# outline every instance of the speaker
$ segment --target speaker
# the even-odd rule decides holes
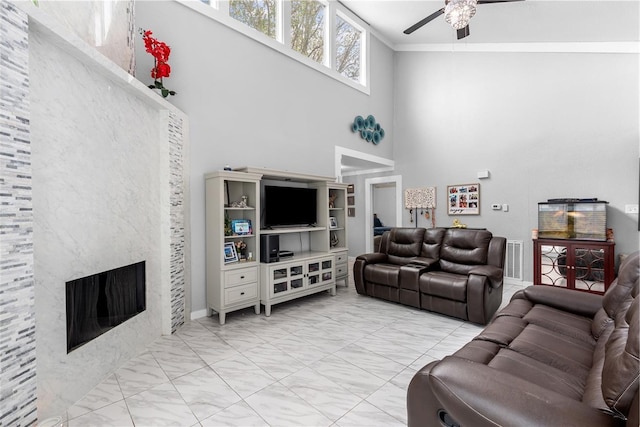
[[[260,262],[265,263],[279,262],[279,235],[275,234],[262,234],[260,242]]]

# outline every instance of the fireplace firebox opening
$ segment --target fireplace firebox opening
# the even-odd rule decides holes
[[[137,263],[66,282],[67,353],[71,352],[84,344],[140,313],[146,309],[145,293],[146,281],[145,261]]]

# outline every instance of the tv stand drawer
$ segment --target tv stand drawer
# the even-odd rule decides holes
[[[257,282],[258,274],[258,267],[253,267],[251,268],[246,268],[230,271],[225,272],[225,288],[229,288],[244,284],[252,283]]]
[[[254,299],[256,299],[258,295],[258,286],[257,282],[250,284],[244,285],[233,287],[234,288],[225,289],[225,305],[231,305]]]

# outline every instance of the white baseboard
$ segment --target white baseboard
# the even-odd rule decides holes
[[[201,309],[203,310],[193,311],[191,313],[190,319],[192,320],[196,320],[207,316],[207,309]]]
[[[518,285],[523,287],[523,288],[534,285],[533,284],[533,282],[526,281],[509,278],[504,278],[503,280],[504,284],[514,285]]]

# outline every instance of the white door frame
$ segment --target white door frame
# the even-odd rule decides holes
[[[395,166],[395,162],[392,160],[339,146],[335,146],[334,161],[334,169],[338,182],[342,182],[342,176],[353,176],[394,171]],[[358,170],[349,172],[342,172],[343,156],[359,159],[369,164],[370,167],[364,167]]]
[[[372,210],[373,190],[374,186],[380,184],[395,183],[396,197],[396,227],[402,227],[402,175],[395,175],[373,178],[369,178],[365,179],[365,252],[369,253],[373,251],[373,214]]]

